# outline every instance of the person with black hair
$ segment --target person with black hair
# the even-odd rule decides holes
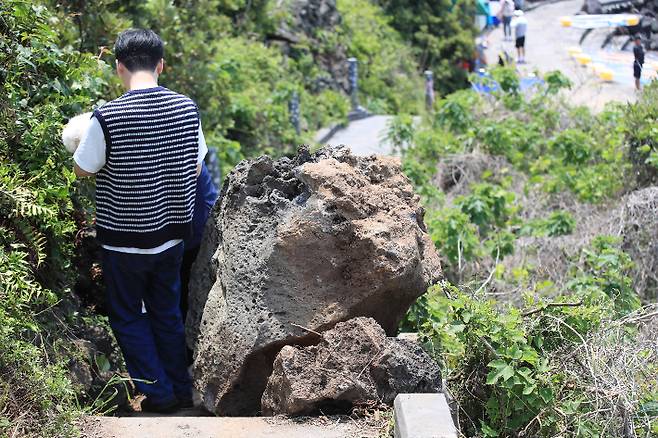
[[[138,390],[146,396],[141,405],[143,411],[165,413],[192,406],[192,384],[187,368],[185,336],[180,306],[181,292],[180,272],[184,249],[183,241],[192,237],[197,180],[207,149],[196,104],[190,98],[158,85],[158,78],[164,67],[164,44],[156,32],[144,29],[130,29],[119,34],[114,47],[117,74],[128,91],[120,97],[105,104],[94,111],[88,128],[74,154],[74,170],[77,176],[96,176],[96,232],[103,249],[102,261],[110,324],[121,349],[129,372]]]
[[[641,38],[639,34],[634,35],[634,42],[633,53],[634,55],[633,72],[635,80],[635,86],[638,91],[641,87],[640,80],[645,56],[643,46],[642,48]]]
[[[515,46],[518,54],[517,61],[518,64],[525,64],[525,41],[527,32],[528,22],[524,16],[524,12],[521,10],[517,10],[513,13],[515,17],[512,23],[512,26],[514,29],[516,41],[515,42]]]

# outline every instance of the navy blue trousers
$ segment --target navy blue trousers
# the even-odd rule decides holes
[[[192,385],[187,369],[185,336],[180,307],[181,285],[180,273],[183,251],[182,243],[159,254],[149,255],[124,253],[103,249],[103,272],[105,281],[110,324],[123,354],[128,371],[138,390],[156,403],[166,403],[173,400],[191,397]],[[143,300],[147,313],[141,313]]]

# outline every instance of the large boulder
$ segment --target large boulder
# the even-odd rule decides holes
[[[412,393],[439,392],[441,388],[440,368],[419,345],[409,341],[387,337],[381,327],[371,318],[360,317],[338,324],[332,329],[322,334],[322,343],[307,347],[286,346],[280,351],[275,360],[273,370],[262,398],[262,411],[264,415],[304,415],[316,413],[346,412],[355,404],[370,401],[391,404],[398,393]]]
[[[439,257],[425,229],[422,208],[408,180],[401,171],[399,160],[391,157],[355,157],[346,147],[323,149],[312,155],[302,148],[297,156],[274,161],[267,157],[240,163],[228,177],[208,224],[190,284],[190,309],[187,322],[188,342],[195,352],[194,379],[208,410],[223,415],[256,414],[260,409],[260,401],[276,355],[284,345],[318,342],[316,332],[331,328],[338,322],[359,316],[371,316],[392,335],[409,305],[440,277]]]

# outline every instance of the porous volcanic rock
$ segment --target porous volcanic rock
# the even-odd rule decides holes
[[[441,378],[440,367],[422,348],[418,343],[398,338],[387,338],[386,348],[382,352],[370,365],[370,374],[377,387],[377,393],[380,401],[387,404],[392,404],[396,396],[401,393],[433,393],[441,391]]]
[[[262,412],[266,415],[303,415],[321,412],[326,414],[334,411],[347,412],[355,403],[374,401],[391,404],[398,393],[437,392],[441,390],[441,378],[439,366],[415,343],[394,338],[387,338],[382,328],[371,318],[359,317],[337,324],[335,328],[324,333],[320,344],[307,347],[285,346],[276,357],[273,370],[262,398]]]
[[[188,343],[195,352],[194,379],[208,410],[223,415],[257,414],[275,356],[284,345],[313,343],[319,340],[311,331],[329,330],[338,322],[359,316],[371,316],[391,335],[410,304],[441,276],[439,257],[425,229],[422,209],[409,181],[401,172],[399,160],[391,157],[355,157],[344,147],[323,149],[312,155],[303,147],[295,157],[276,160],[264,157],[240,163],[226,179],[222,193],[211,215],[190,284],[190,308],[187,321]]]

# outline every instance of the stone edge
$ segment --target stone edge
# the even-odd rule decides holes
[[[394,417],[395,423],[394,434],[395,438],[458,438],[458,433],[453,421],[450,409],[444,394],[397,394],[394,403]]]

